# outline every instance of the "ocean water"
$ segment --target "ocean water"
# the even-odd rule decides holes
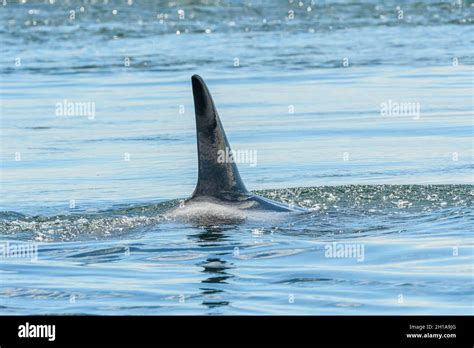
[[[464,1],[242,1],[47,1],[0,1],[1,162],[0,181],[0,314],[200,314],[331,314],[473,314],[473,213],[473,1]],[[169,219],[165,213],[191,194],[196,183],[197,165],[194,113],[190,77],[197,72],[205,79],[212,93],[233,150],[252,151],[258,161],[237,165],[247,188],[263,196],[308,208],[306,213],[277,214],[237,224],[201,226]],[[66,116],[60,110],[68,105],[87,105],[83,111]]]

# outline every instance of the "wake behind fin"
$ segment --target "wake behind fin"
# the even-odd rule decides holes
[[[198,160],[198,180],[192,199],[201,196],[214,197],[225,200],[235,200],[240,197],[250,195],[242,181],[235,163],[227,160],[226,154],[231,152],[230,146],[227,139],[211,95],[206,85],[201,77],[197,75],[193,75],[191,79],[192,83],[194,102],[196,125]]]

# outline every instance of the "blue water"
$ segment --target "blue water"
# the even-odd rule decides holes
[[[260,2],[214,1],[155,2],[149,1],[55,1],[0,1],[1,162],[0,183],[0,314],[473,314],[473,195],[473,2],[460,1],[301,1]],[[190,76],[197,72],[208,82],[232,148],[258,152],[258,164],[239,163],[240,173],[248,188],[270,198],[309,208],[307,214],[284,214],[238,224],[199,226],[170,219],[165,213],[193,192],[197,173],[195,129]],[[58,116],[57,104],[64,101],[95,104],[95,115]],[[382,114],[382,106],[390,103],[418,104],[420,112]],[[34,257],[1,255],[6,245],[36,247]],[[334,246],[357,248],[357,254],[328,255]]]

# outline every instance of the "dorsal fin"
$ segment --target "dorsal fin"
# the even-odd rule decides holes
[[[198,162],[198,182],[192,197],[193,198],[200,196],[210,196],[225,200],[237,200],[240,196],[249,194],[240,177],[236,164],[222,159],[226,159],[226,153],[231,152],[230,147],[209,90],[201,77],[197,75],[193,75],[191,79],[192,83],[195,111],[197,138]]]

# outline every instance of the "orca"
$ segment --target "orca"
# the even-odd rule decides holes
[[[230,151],[230,146],[210,92],[203,79],[198,75],[193,75],[191,79],[192,83],[195,113],[198,162],[198,178],[196,187],[191,197],[183,202],[180,206],[174,210],[173,215],[192,219],[198,217],[201,222],[205,221],[209,223],[233,220],[242,221],[248,216],[245,212],[253,211],[284,212],[307,211],[302,208],[271,200],[254,194],[247,190],[241,178],[235,161],[218,161],[219,153]]]

